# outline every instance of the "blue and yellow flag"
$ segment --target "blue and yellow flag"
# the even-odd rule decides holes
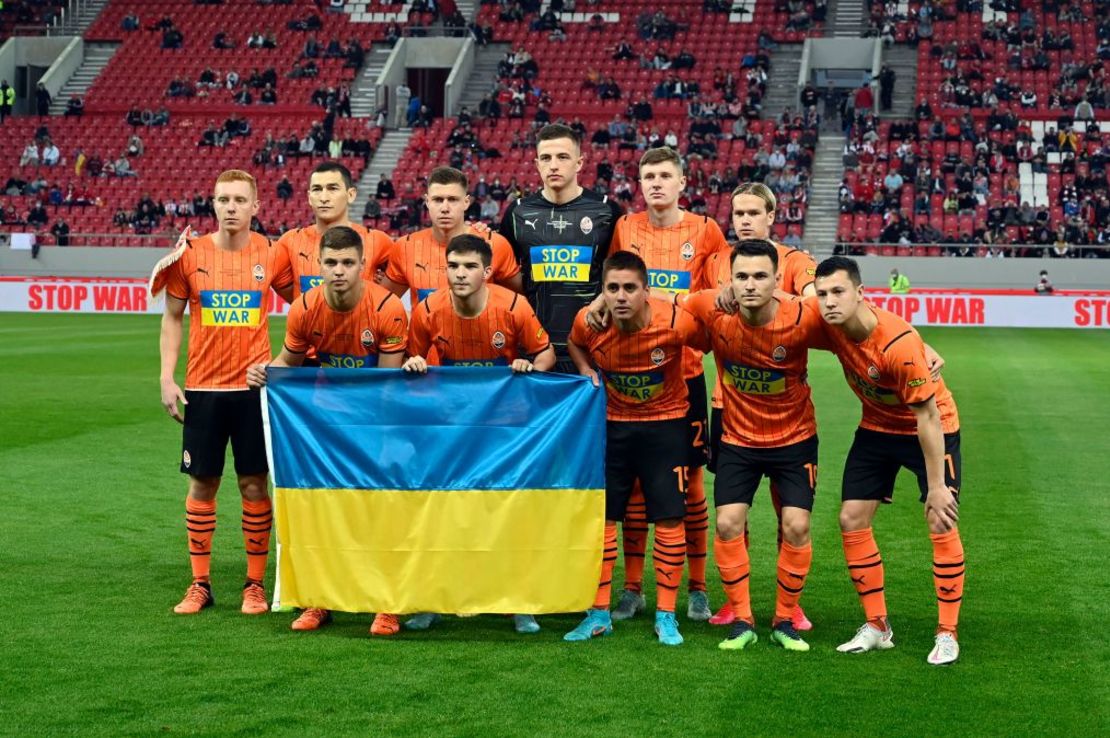
[[[323,607],[347,612],[545,613],[581,610],[591,605],[600,575],[604,522],[605,395],[584,378],[544,373],[515,375],[503,368],[432,368],[427,375],[409,375],[396,370],[270,369],[264,403],[279,545],[277,594],[281,605]]]

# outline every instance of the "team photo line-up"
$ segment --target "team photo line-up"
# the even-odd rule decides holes
[[[714,219],[681,210],[677,202],[685,184],[683,161],[671,148],[650,149],[640,160],[639,174],[646,210],[630,214],[577,182],[583,159],[578,133],[557,123],[539,131],[535,161],[543,188],[510,204],[497,232],[464,221],[470,198],[465,174],[444,166],[430,172],[424,197],[432,227],[396,239],[350,222],[348,209],[357,196],[349,171],[329,161],[312,171],[306,193],[316,221],[273,242],[249,229],[259,205],[254,177],[240,169],[222,172],[213,186],[217,231],[201,237],[183,235],[176,249],[155,267],[149,288],[166,297],[160,337],[161,402],[168,415],[184,426],[180,470],[188,476],[185,517],[193,580],[174,612],[194,615],[214,604],[210,567],[217,497],[229,441],[242,500],[242,529],[248,563],[241,612],[260,615],[269,609],[263,584],[273,518],[260,395],[268,366],[366,367],[426,373],[428,366],[503,366],[514,372],[552,371],[587,376],[607,393],[605,522],[600,581],[593,604],[565,641],[584,641],[612,633],[613,622],[632,618],[647,607],[641,590],[650,524],[655,526],[652,556],[657,590],[654,632],[665,646],[683,643],[674,609],[685,565],[688,569],[688,618],[730,627],[720,649],[741,650],[758,640],[749,592],[748,513],[761,478],[768,477],[779,523],[775,602],[770,641],[790,651],[810,650],[800,633],[813,627],[799,603],[812,560],[810,521],[818,470],[818,437],[806,366],[810,347],[833,352],[862,406],[862,417],[844,466],[840,523],[845,560],[866,620],[838,651],[855,654],[894,647],[884,594],[883,561],[870,526],[880,504],[891,502],[898,470],[908,468],[917,479],[931,541],[938,624],[928,664],[950,664],[959,658],[957,627],[966,568],[957,524],[961,469],[959,419],[954,401],[939,372],[943,361],[905,320],[866,301],[857,263],[842,256],[816,263],[806,252],[770,241],[777,203],[769,187],[747,183],[732,192],[731,215],[738,243],[730,246]],[[716,529],[711,542],[727,601],[714,615],[705,592],[709,520],[704,468],[715,473]],[[266,304],[270,289],[290,303],[285,339],[276,357],[270,349]],[[294,630],[318,630],[332,617],[325,608],[308,607],[291,623]],[[626,580],[611,610],[612,573],[618,554],[617,524],[621,522]],[[370,630],[373,635],[390,636],[403,628],[397,614],[377,613]],[[184,390],[175,380],[187,305],[190,313]],[[708,403],[702,356],[712,351],[719,377]],[[410,612],[405,629],[427,630],[440,615]],[[541,630],[532,614],[513,615],[518,633]],[[411,295],[411,317],[400,298]]]

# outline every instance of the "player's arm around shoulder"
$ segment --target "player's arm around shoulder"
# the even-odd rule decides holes
[[[589,350],[589,344],[598,332],[589,326],[586,321],[586,315],[589,310],[588,306],[580,310],[575,319],[568,337],[567,346],[568,353],[580,375],[589,377],[595,387],[599,387],[599,378],[598,373],[590,357]]]
[[[406,257],[405,242],[411,236],[407,236],[393,241],[388,248],[379,285],[388,290],[398,297],[402,297],[409,288],[410,284],[404,268],[404,262]]]
[[[523,297],[515,297],[511,309],[511,315],[517,337],[517,344],[529,358],[517,358],[512,363],[512,371],[519,373],[526,373],[534,371],[548,371],[555,366],[556,358],[555,352],[546,331],[540,323],[531,305]]]
[[[680,341],[683,345],[705,352],[711,351],[706,324],[697,314],[675,304],[673,308],[676,312],[674,324]]]
[[[246,373],[246,380],[249,387],[258,388],[265,386],[267,382],[266,370],[268,366],[281,367],[297,367],[301,366],[309,346],[307,325],[307,292],[292,304],[287,318],[286,333],[282,348],[274,359],[267,364],[260,363],[249,366]]]
[[[410,329],[408,316],[400,299],[386,289],[375,286],[371,289],[378,304],[376,311],[379,337],[378,364],[379,368],[401,368],[408,345]]]
[[[413,307],[409,330],[407,349],[408,358],[403,361],[402,368],[405,372],[419,374],[426,374],[428,367],[426,357],[432,343],[431,326],[431,312],[429,302],[437,293],[433,293]]]

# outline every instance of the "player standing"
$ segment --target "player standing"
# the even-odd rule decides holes
[[[308,189],[308,201],[315,217],[313,225],[291,230],[282,235],[276,244],[278,272],[274,279],[275,288],[291,301],[322,282],[318,250],[323,234],[333,227],[341,226],[353,229],[361,236],[366,265],[363,278],[374,281],[378,269],[383,269],[393,243],[388,235],[378,230],[369,230],[349,219],[349,208],[357,196],[351,173],[345,166],[333,161],[327,161],[318,165],[311,174]]]
[[[729,246],[716,222],[706,216],[683,211],[677,203],[687,184],[681,157],[668,146],[648,150],[641,158],[639,165],[640,184],[647,208],[644,212],[621,216],[615,227],[612,248],[614,252],[624,250],[638,254],[647,265],[650,288],[657,294],[685,294],[710,287],[706,271],[706,259]],[[689,573],[688,618],[698,621],[708,620],[711,615],[705,581],[707,551],[708,513],[704,484],[704,468],[707,458],[708,411],[702,353],[687,347],[683,358],[690,406],[687,420],[690,426],[690,474],[687,486],[685,527]],[[641,590],[648,529],[642,492],[637,486],[628,505],[628,515],[622,524],[625,565],[625,585],[613,614],[613,620],[625,620],[645,608],[645,602]]]
[[[351,227],[340,225],[327,229],[314,252],[318,253],[317,269],[324,283],[301,294],[290,307],[283,348],[268,366],[285,367],[302,366],[310,351],[324,368],[400,368],[407,344],[408,320],[403,305],[391,292],[365,279],[364,236]],[[294,620],[291,627],[297,631],[316,630],[330,620],[330,612],[324,608],[308,607]],[[399,631],[398,619],[391,614],[379,613],[370,629],[374,635],[389,635]],[[254,364],[247,371],[247,385],[257,388],[266,384],[266,364]]]
[[[883,563],[870,525],[881,502],[891,502],[897,473],[904,466],[916,475],[932,542],[934,583],[939,613],[935,644],[926,661],[940,666],[958,660],[957,628],[965,575],[964,553],[957,525],[961,469],[959,420],[955,403],[942,379],[930,376],[923,342],[915,330],[902,318],[865,302],[857,262],[845,257],[830,257],[817,266],[816,292],[822,317],[832,328],[828,333],[849,384],[863,404],[862,418],[844,467],[840,521],[846,562],[868,620],[851,640],[838,647],[841,652],[857,653],[894,647],[885,601]]]
[[[486,238],[471,234],[464,234],[453,238],[447,247],[445,256],[448,287],[434,292],[413,308],[409,347],[410,358],[403,364],[406,371],[425,374],[429,365],[452,366],[506,366],[519,373],[550,370],[555,364],[555,355],[546,333],[529,304],[520,294],[488,282],[492,273],[493,251]],[[438,620],[438,613],[420,613],[406,621],[405,627],[412,630],[426,630]],[[541,628],[532,615],[515,614],[514,626],[518,633],[536,633]]]
[[[737,313],[732,315],[716,310],[716,289],[690,296],[682,305],[706,324],[721,383],[723,438],[720,446],[714,490],[717,532],[714,544],[715,556],[731,609],[737,615],[729,635],[719,648],[739,651],[757,640],[749,591],[750,561],[746,539],[748,513],[762,477],[768,476],[779,494],[782,540],[779,547],[776,600],[771,639],[788,650],[809,651],[809,645],[799,636],[792,619],[812,561],[810,522],[817,476],[818,441],[810,388],[806,382],[809,346],[828,346],[822,319],[814,310],[807,310],[798,298],[776,289],[778,252],[768,240],[742,240],[733,251],[732,290],[739,304]]]
[[[242,505],[242,528],[247,557],[247,572],[242,594],[242,613],[261,614],[268,610],[263,586],[272,522],[272,510],[267,488],[267,465],[259,393],[246,385],[246,367],[269,358],[268,293],[275,275],[276,249],[266,238],[249,230],[259,207],[255,178],[241,170],[227,170],[217,177],[212,198],[219,229],[211,235],[187,241],[171,256],[159,263],[151,280],[151,293],[167,292],[160,333],[161,401],[169,416],[184,424],[181,472],[189,475],[186,503],[186,522],[193,580],[174,612],[192,615],[214,604],[210,580],[210,557],[216,521],[216,495],[221,482],[227,445],[231,442]],[[183,334],[183,314],[188,304],[190,314],[185,391],[176,384],[174,376]],[[177,404],[185,405],[183,418]]]
[[[438,167],[430,173],[424,200],[432,221],[432,226],[400,238],[393,245],[383,285],[401,297],[408,289],[413,307],[434,291],[448,286],[445,256],[446,247],[454,237],[466,234],[478,235],[488,238],[493,255],[491,280],[516,292],[522,292],[520,271],[510,245],[498,234],[486,231],[480,233],[465,221],[465,214],[471,200],[468,190],[468,179],[464,173],[451,167]]]
[[[650,297],[647,268],[641,258],[630,252],[616,252],[605,261],[602,273],[603,291],[612,320],[601,332],[587,326],[588,306],[577,314],[568,341],[569,352],[580,373],[598,382],[598,371],[603,377],[607,394],[606,515],[602,570],[596,599],[581,623],[564,637],[567,641],[581,641],[613,632],[609,609],[612,573],[616,557],[616,521],[623,519],[634,482],[639,481],[644,494],[647,518],[656,526],[653,555],[657,589],[656,634],[663,645],[679,645],[683,642],[674,613],[678,587],[681,581],[686,543],[684,525],[689,437],[686,416],[689,409],[683,363],[683,349],[690,344],[705,350],[704,325],[669,301]]]
[[[777,200],[772,190],[764,184],[751,182],[740,185],[733,190],[731,201],[731,216],[733,229],[739,240],[753,239],[768,240],[775,246],[778,258],[779,289],[798,296],[812,296],[814,292],[813,283],[816,265],[813,259],[803,251],[781,245],[770,239],[777,212]],[[723,429],[721,416],[723,406],[719,378],[713,393],[709,440],[709,470],[716,472],[716,458],[719,452]],[[706,268],[709,280],[719,287],[730,285],[732,278],[732,249],[727,247],[710,256]],[[710,620],[712,624],[727,625],[736,621],[730,605],[727,601]],[[797,630],[806,631],[813,627],[799,604],[793,616],[793,624]],[[780,520],[778,535],[780,545],[783,536],[780,511],[781,506],[776,485],[771,483],[771,501]]]
[[[536,165],[544,186],[540,191],[516,201],[507,209],[499,230],[512,246],[522,270],[524,292],[550,336],[556,352],[556,371],[573,374],[579,373],[565,348],[576,313],[600,292],[602,264],[609,254],[613,227],[622,210],[615,203],[578,183],[578,176],[583,164],[580,136],[572,129],[560,124],[548,124],[537,133]]]

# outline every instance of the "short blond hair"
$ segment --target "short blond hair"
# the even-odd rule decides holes
[[[772,190],[763,183],[754,182],[742,183],[734,189],[731,196],[731,200],[740,195],[750,195],[758,197],[765,202],[766,213],[776,212],[777,200]]]
[[[255,178],[249,173],[243,170],[235,169],[230,169],[222,172],[217,178],[215,183],[216,185],[227,182],[246,182],[249,184],[253,198],[257,200],[257,186]]]

